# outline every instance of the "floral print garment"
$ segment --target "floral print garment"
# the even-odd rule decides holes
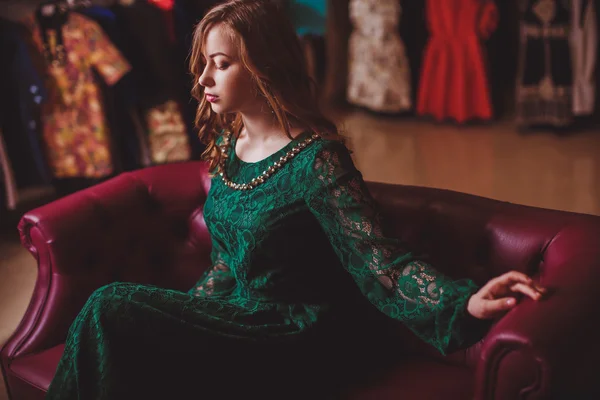
[[[71,13],[66,24],[62,27],[63,41],[66,55],[64,64],[46,64],[46,85],[50,92],[49,100],[42,106],[43,137],[46,148],[46,153],[54,178],[82,177],[91,178],[105,177],[113,173],[113,162],[110,149],[110,134],[104,112],[104,106],[100,90],[94,76],[94,68],[108,85],[113,85],[132,68],[119,51],[110,41],[98,24],[85,16],[75,13]],[[36,49],[42,52],[44,48],[40,28],[33,17],[25,21]],[[54,32],[50,31],[48,36],[52,40]]]
[[[156,164],[189,160],[191,156],[191,150],[188,139],[187,132],[187,128],[184,122],[180,107],[175,100],[170,100],[165,103],[152,108],[146,112],[146,121],[148,128],[148,135],[152,162]]]
[[[349,41],[349,68],[347,92],[347,100],[352,104],[364,107],[377,112],[392,113],[406,111],[412,108],[410,73],[410,67],[406,55],[405,46],[398,32],[401,9],[398,0],[352,0],[349,4],[349,13],[353,28]]]

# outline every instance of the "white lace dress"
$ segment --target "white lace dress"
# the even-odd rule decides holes
[[[393,113],[405,111],[412,108],[410,79],[410,69],[403,42],[399,35],[398,28],[401,8],[398,0],[349,0],[349,14],[353,29],[349,41],[349,59],[347,97],[349,103],[367,108],[375,112]]]

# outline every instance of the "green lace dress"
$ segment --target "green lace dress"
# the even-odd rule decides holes
[[[212,241],[212,266],[187,293],[132,283],[113,283],[95,291],[71,326],[62,357],[46,398],[51,399],[193,398],[231,398],[235,389],[249,395],[254,389],[265,398],[271,389],[272,398],[293,398],[316,382],[331,381],[334,371],[357,372],[365,362],[358,354],[374,353],[389,360],[394,343],[381,343],[384,332],[373,332],[376,316],[402,322],[424,340],[444,353],[471,344],[482,336],[482,325],[466,312],[467,299],[478,289],[471,280],[451,280],[411,254],[396,240],[382,234],[376,207],[344,143],[320,139],[310,144],[260,186],[248,191],[235,191],[215,177],[203,210]],[[308,131],[264,160],[249,164],[236,157],[233,138],[226,166],[229,178],[236,183],[249,182],[309,135]],[[184,397],[190,389],[199,396]]]

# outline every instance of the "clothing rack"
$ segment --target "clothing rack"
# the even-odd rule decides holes
[[[93,66],[95,71],[93,84],[98,87],[98,102],[102,102],[104,117],[93,122],[101,125],[110,139],[98,145],[108,147],[114,174],[159,164],[197,158],[203,148],[193,131],[193,105],[189,107],[179,81],[172,77],[179,73],[178,67],[170,67],[168,57],[157,57],[157,53],[180,56],[179,48],[174,49],[167,32],[150,35],[153,40],[141,49],[132,45],[145,37],[145,22],[147,17],[158,24],[171,15],[167,5],[175,6],[171,0],[15,0],[0,4],[0,16],[6,23],[0,27],[13,35],[7,38],[15,41],[13,57],[23,57],[23,63],[32,68],[6,67],[7,72],[35,75],[32,79],[11,79],[24,84],[9,84],[3,93],[13,93],[20,101],[11,101],[10,118],[2,112],[1,133],[6,143],[8,157],[2,157],[13,163],[0,166],[0,212],[4,209],[14,212],[22,207],[31,188],[39,189],[49,187],[57,198],[89,186],[112,175],[95,176],[80,174],[81,165],[77,165],[78,170],[59,175],[54,173],[47,152],[44,143],[53,141],[42,135],[42,121],[38,121],[41,110],[36,108],[40,103],[33,99],[44,86],[36,71],[51,65],[61,66],[60,59],[67,60],[66,51],[83,51],[63,45],[63,34],[73,29],[83,29],[81,17],[90,22],[86,28],[103,32],[105,44],[97,48],[101,51],[109,44],[121,52],[120,58],[132,64],[133,74],[128,75],[128,82],[119,85],[102,81],[105,77],[97,66]],[[128,42],[120,47],[109,41],[116,29],[124,28],[123,21],[132,22],[134,26]],[[20,38],[34,28],[38,30],[40,43],[30,43]],[[141,64],[147,59],[156,60],[155,73],[149,75]],[[190,17],[180,12],[178,22],[191,31]],[[42,102],[54,101],[55,87],[50,91],[46,91]],[[31,160],[18,156],[18,147],[22,146],[30,146],[23,150]],[[141,81],[157,82],[153,87],[139,85]],[[101,61],[106,64],[108,59],[116,53],[111,51]],[[76,21],[66,29],[60,29],[69,21]],[[63,74],[66,69],[56,68],[55,74]],[[34,140],[40,141],[38,148],[30,144]],[[74,58],[75,62],[88,56],[84,55]],[[121,19],[120,25],[115,24],[115,16]],[[52,135],[56,129],[53,124],[49,129]],[[34,57],[26,57],[30,52],[35,52]],[[20,25],[26,26],[27,30],[16,28]],[[16,112],[23,107],[24,113]],[[58,110],[60,119],[63,111]],[[53,81],[51,85],[61,84]]]

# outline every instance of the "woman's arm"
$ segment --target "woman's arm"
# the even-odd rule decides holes
[[[225,260],[224,253],[217,243],[213,239],[213,245],[211,253],[212,267],[207,270],[191,291],[195,295],[200,297],[221,296],[229,294],[235,286],[235,280],[226,261]]]
[[[467,312],[467,303],[479,287],[469,279],[454,280],[442,274],[427,263],[417,258],[397,240],[383,235],[376,206],[359,172],[354,165],[349,152],[342,143],[329,141],[322,143],[309,175],[310,189],[306,196],[306,202],[324,230],[343,265],[352,276],[362,292],[380,311],[404,323],[423,340],[433,345],[443,354],[453,349],[467,346],[482,338],[490,323],[476,318]]]

